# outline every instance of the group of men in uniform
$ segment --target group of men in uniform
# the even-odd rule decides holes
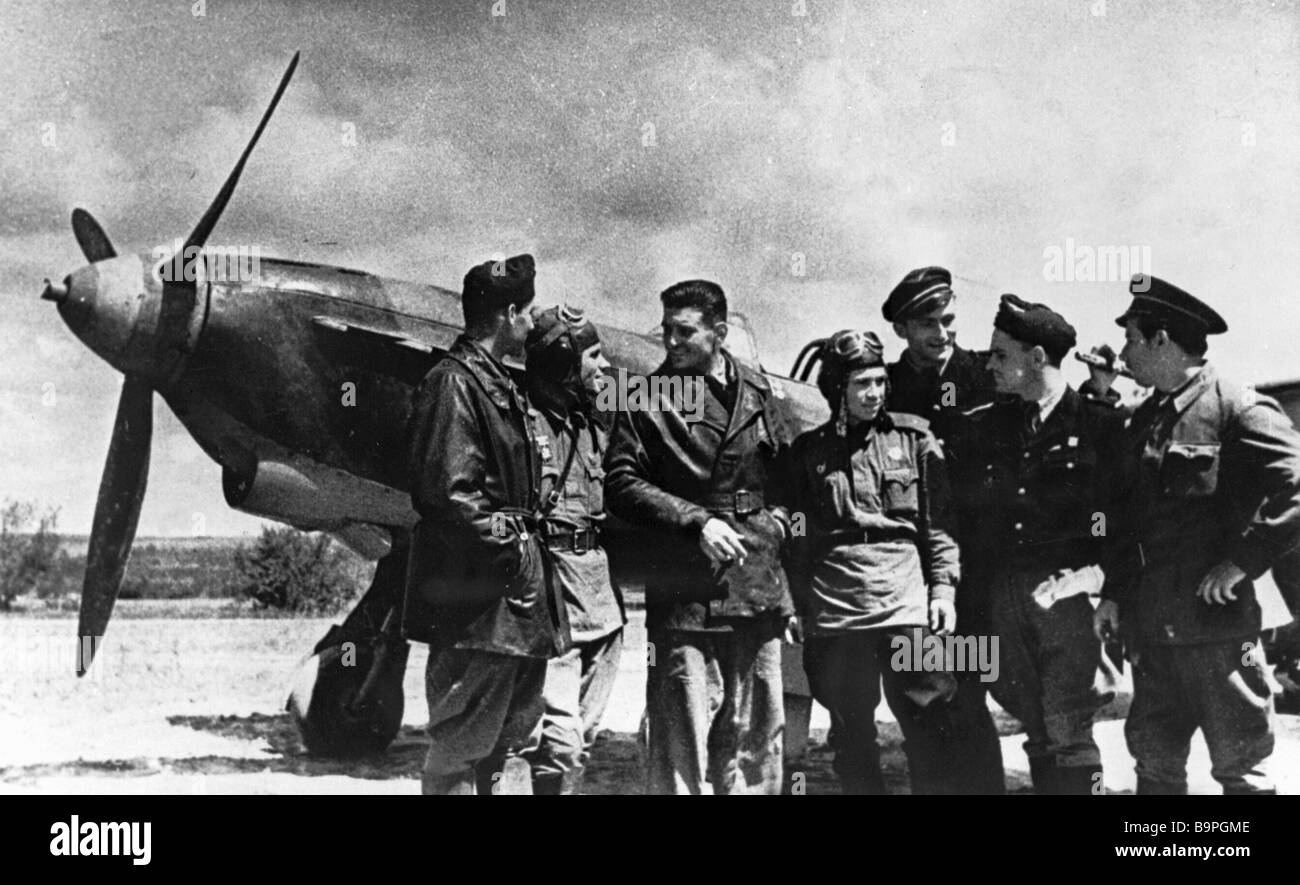
[[[1300,439],[1275,401],[1222,380],[1204,357],[1207,335],[1227,331],[1220,316],[1195,297],[1153,276],[1134,277],[1121,357],[1138,383],[1155,391],[1132,415],[1110,389],[1115,367],[1096,369],[1079,391],[1065,382],[1061,361],[1077,343],[1075,329],[1054,309],[1004,294],[986,352],[956,347],[953,278],[938,266],[909,272],[884,302],[883,316],[907,347],[889,366],[875,333],[846,329],[823,342],[817,384],[831,411],[827,423],[802,433],[781,387],[727,351],[727,297],[712,281],[688,280],[662,291],[664,361],[650,376],[674,376],[644,407],[609,415],[594,408],[607,366],[593,325],[570,308],[533,311],[533,259],[520,256],[471,268],[462,291],[466,330],[416,392],[409,429],[412,496],[421,519],[413,536],[405,621],[408,635],[428,642],[429,751],[422,782],[426,793],[575,792],[617,669],[625,616],[599,535],[606,508],[644,532],[642,547],[656,565],[647,580],[646,789],[654,793],[778,793],[783,789],[781,642],[802,642],[810,692],[830,711],[834,768],[845,793],[885,793],[874,716],[882,694],[900,723],[913,793],[1004,793],[1000,745],[985,693],[1022,722],[1035,793],[1100,794],[1104,786],[1092,719],[1108,696],[1098,676],[1104,648],[1122,647],[1134,670],[1134,699],[1126,730],[1141,793],[1185,792],[1188,740],[1200,727],[1224,792],[1271,792],[1265,764],[1273,745],[1272,701],[1255,643],[1262,623],[1251,582],[1300,545]],[[951,650],[974,638],[995,640],[995,673],[954,662]],[[911,649],[948,648],[940,666],[911,666]]]

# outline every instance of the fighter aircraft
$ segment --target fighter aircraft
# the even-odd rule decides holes
[[[362,271],[279,259],[262,259],[255,280],[208,278],[204,249],[297,66],[295,54],[253,135],[216,197],[174,254],[118,253],[102,227],[82,208],[72,212],[73,233],[89,264],[57,282],[47,281],[42,297],[55,303],[63,320],[76,336],[125,376],[94,515],[78,623],[81,674],[89,667],[111,617],[131,548],[147,481],[154,392],[158,393],[207,455],[221,467],[225,500],[239,510],[308,530],[327,531],[378,563],[371,586],[355,608],[319,642],[288,702],[310,752],[343,756],[383,749],[397,733],[403,714],[402,679],[409,651],[399,626],[408,533],[416,518],[407,490],[404,431],[412,389],[462,332],[459,293],[438,286],[380,278]],[[809,380],[817,357],[815,341],[802,352],[789,377],[775,376],[804,428],[824,422],[828,409]],[[632,373],[649,373],[662,359],[662,350],[652,336],[600,326],[609,362]],[[626,578],[639,569],[626,526],[607,535],[613,561]],[[1284,388],[1289,412],[1299,419],[1300,382]]]
[[[262,258],[256,281],[207,278],[204,248],[298,64],[295,53],[264,115],[219,193],[174,255],[120,254],[88,211],[73,210],[72,230],[89,264],[43,290],[74,334],[125,376],[93,521],[79,617],[80,674],[89,666],[110,619],[135,533],[148,475],[154,392],[158,393],[207,455],[221,467],[226,501],[239,510],[308,530],[327,531],[379,563],[370,589],[347,618],[318,644],[313,665],[290,699],[309,750],[329,754],[363,752],[387,745],[402,721],[402,676],[409,648],[399,635],[399,618],[407,532],[417,519],[407,489],[404,431],[412,389],[461,333],[460,293],[431,285],[380,278],[358,270]],[[662,361],[662,349],[647,335],[599,326],[606,353],[614,367],[645,374]],[[786,382],[795,411],[808,426],[824,418],[825,408],[814,387]],[[353,666],[340,665],[344,642],[355,642]]]

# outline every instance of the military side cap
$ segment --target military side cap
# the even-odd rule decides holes
[[[510,304],[521,307],[533,300],[535,270],[533,257],[528,253],[497,261],[488,261],[471,268],[465,276],[463,284],[462,303],[476,302],[486,311],[498,310]]]
[[[1030,303],[1013,294],[1003,294],[993,325],[1018,341],[1031,346],[1040,346],[1051,356],[1059,358],[1076,345],[1076,330],[1060,315],[1044,304]]]
[[[951,272],[941,267],[933,266],[910,271],[890,293],[882,308],[883,317],[888,323],[901,322],[947,304],[953,296]]]
[[[1116,319],[1117,325],[1124,326],[1129,318],[1145,316],[1201,327],[1206,335],[1227,332],[1227,324],[1215,310],[1182,289],[1149,274],[1137,274],[1132,277],[1129,288],[1133,300],[1125,313]]]

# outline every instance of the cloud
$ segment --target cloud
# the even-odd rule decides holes
[[[983,345],[998,293],[1012,290],[1065,311],[1087,345],[1117,338],[1112,321],[1127,300],[1122,282],[1068,283],[1044,280],[1044,249],[1066,243],[1150,246],[1155,271],[1221,307],[1234,331],[1211,352],[1232,372],[1255,379],[1300,374],[1289,338],[1300,313],[1289,296],[1297,274],[1300,118],[1294,9],[1205,5],[1193,14],[1150,3],[1042,7],[1018,2],[895,4],[820,2],[740,4],[505,3],[506,16],[492,16],[493,3],[209,4],[207,17],[162,0],[153,3],[11,4],[13,28],[0,37],[0,76],[11,90],[12,124],[0,137],[8,171],[0,181],[0,293],[11,318],[0,363],[13,391],[50,376],[58,386],[115,402],[118,377],[93,356],[74,361],[52,309],[35,299],[43,276],[60,276],[81,263],[66,220],[73,205],[91,208],[120,249],[146,249],[188,232],[216,193],[252,132],[293,50],[303,50],[301,66],[213,238],[214,244],[255,244],[270,253],[455,287],[466,267],[495,252],[534,251],[543,299],[584,302],[600,318],[641,330],[657,322],[657,291],[681,277],[711,275],[753,319],[770,368],[786,368],[806,339],[848,326],[881,327],[878,304],[904,271],[928,263],[948,265],[958,277],[964,342]],[[154,447],[168,481],[209,470],[168,416],[165,443]],[[94,486],[49,478],[50,493],[93,502]],[[50,417],[72,437],[90,437],[86,418]],[[149,493],[173,509],[189,506],[159,480]],[[94,438],[60,457],[103,459]],[[28,443],[4,442],[0,457],[31,456]],[[58,148],[41,144],[42,122],[56,123]],[[221,509],[213,484],[202,508]]]

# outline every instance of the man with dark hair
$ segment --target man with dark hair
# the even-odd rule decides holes
[[[529,748],[543,714],[542,692],[548,659],[567,650],[569,639],[565,605],[546,577],[534,514],[538,508],[539,468],[526,400],[501,360],[519,354],[533,322],[528,308],[534,297],[532,256],[525,255],[475,266],[465,276],[462,299],[467,327],[475,331],[461,335],[416,391],[408,427],[410,476],[413,504],[420,517],[412,536],[404,621],[406,636],[430,643],[426,680],[430,743],[421,783],[426,794],[472,794],[478,792],[529,792],[529,768],[520,755]]]
[[[846,330],[831,337],[823,348],[818,385],[832,410],[831,420],[794,441],[785,483],[788,510],[807,515],[807,532],[792,538],[789,580],[805,636],[804,662],[813,696],[831,712],[835,771],[846,794],[884,794],[875,719],[883,679],[885,696],[903,731],[913,794],[941,793],[950,789],[953,752],[950,703],[957,689],[953,674],[944,670],[894,666],[956,626],[955,591],[959,577],[958,551],[948,531],[950,506],[943,454],[923,418],[885,411],[886,374],[881,343],[874,334]]]
[[[541,462],[541,529],[554,581],[562,591],[574,647],[548,664],[544,692],[546,710],[541,725],[540,747],[531,755],[534,794],[576,794],[597,728],[612,693],[620,659],[625,618],[621,595],[612,581],[608,557],[600,542],[600,527],[605,519],[603,459],[608,433],[594,404],[608,367],[595,326],[578,310],[563,306],[540,312],[526,342],[526,379]]]
[[[1153,276],[1138,274],[1129,286],[1134,301],[1116,322],[1125,328],[1126,343],[1120,355],[1138,383],[1156,391],[1136,409],[1126,436],[1124,494],[1107,560],[1107,580],[1094,625],[1100,637],[1122,637],[1133,665],[1135,693],[1124,733],[1136,764],[1139,794],[1185,794],[1186,766],[1192,734],[1201,728],[1210,754],[1213,776],[1227,793],[1275,793],[1265,765],[1274,748],[1272,694],[1257,653],[1262,618],[1252,582],[1300,544],[1300,436],[1274,400],[1225,380],[1204,357],[1206,335],[1226,333],[1228,324],[1213,309],[1185,291]]]
[[[995,384],[987,367],[988,353],[965,350],[956,344],[956,301],[949,270],[933,266],[912,270],[892,289],[881,311],[906,346],[899,359],[887,366],[889,384],[886,407],[890,412],[914,414],[926,419],[940,445],[950,444],[969,420],[970,414],[995,400]],[[974,672],[957,673],[958,691],[954,706],[964,712],[953,720],[962,724],[963,734],[952,750],[961,756],[950,790],[965,794],[1002,794],[1005,790],[1000,741],[987,705],[987,685]],[[967,557],[966,527],[960,523],[952,527],[963,554],[962,570],[969,587],[957,596],[958,620],[964,635],[984,635],[990,631],[986,601],[976,591],[982,584]],[[956,469],[956,452],[948,451],[949,471]]]
[[[726,323],[728,318],[727,304],[724,292],[718,284],[705,280],[690,280],[678,283],[661,293],[661,302],[665,309],[679,310],[685,308],[692,308],[699,311],[704,325],[711,327],[719,323]]]
[[[910,271],[891,292],[882,308],[882,314],[906,345],[900,358],[887,366],[890,388],[888,410],[913,414],[926,418],[939,442],[945,442],[961,424],[966,413],[995,400],[995,386],[986,365],[988,353],[966,350],[956,345],[956,306],[950,271],[940,267],[927,267]]]
[[[715,793],[780,793],[782,705],[780,642],[793,610],[779,554],[789,530],[789,514],[773,503],[774,467],[793,437],[794,424],[782,394],[759,372],[734,359],[722,346],[727,334],[725,295],[715,283],[695,280],[677,284],[662,292],[665,361],[651,376],[677,376],[646,409],[620,414],[610,442],[607,483],[609,504],[616,515],[650,530],[645,544],[654,550],[656,569],[646,582],[647,627],[650,647],[647,683],[648,793],[698,793],[709,783]],[[686,402],[703,403],[702,412],[683,408]],[[672,401],[671,389],[681,390],[683,403]]]
[[[1067,384],[1059,366],[1077,339],[1068,321],[1046,306],[1003,294],[994,324],[989,363],[999,393],[1015,396],[977,412],[958,444],[963,505],[968,511],[967,561],[974,575],[963,586],[987,599],[992,630],[1000,638],[1001,674],[990,688],[996,701],[1024,724],[1033,787],[1038,794],[1101,794],[1101,757],[1092,733],[1093,717],[1104,700],[1095,687],[1101,649],[1093,634],[1091,593],[1099,589],[1105,513],[1110,493],[1107,468],[1117,460],[1124,414],[1111,406],[1086,400]]]

